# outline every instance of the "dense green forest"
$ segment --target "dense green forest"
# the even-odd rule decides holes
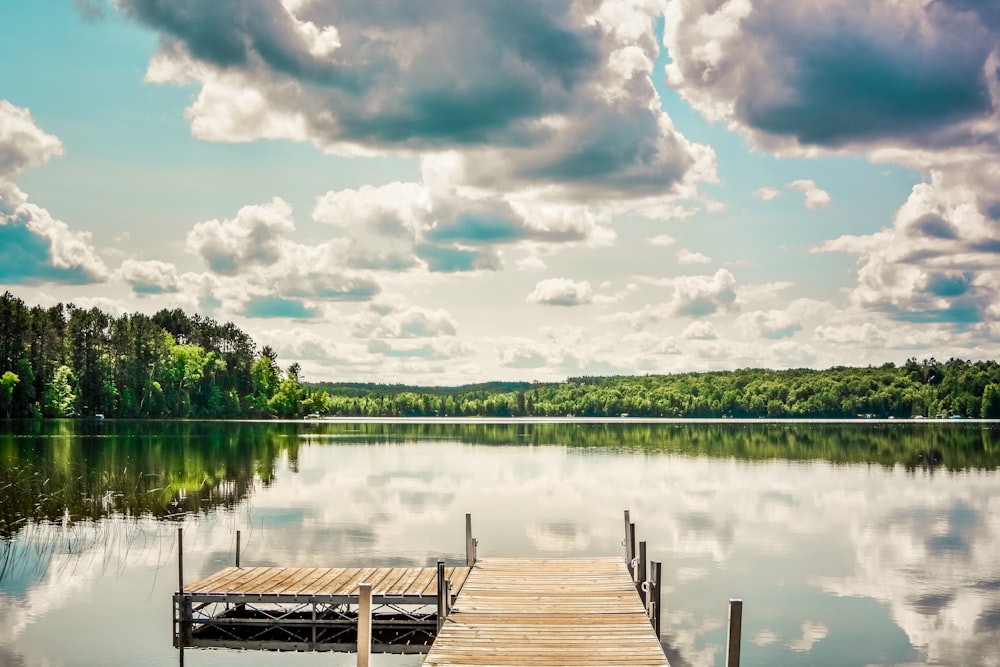
[[[877,367],[838,367],[825,370],[798,369],[777,371],[761,369],[667,375],[580,377],[553,384],[482,385],[431,390],[405,386],[323,384],[314,386],[326,392],[331,414],[350,416],[538,416],[707,418],[711,417],[774,418],[939,417],[1000,418],[1000,365],[993,361],[972,362],[956,359],[941,363],[932,358],[918,362],[915,358],[898,367],[890,363]]]
[[[221,324],[207,317],[189,316],[180,310],[162,310],[151,316],[138,313],[113,317],[95,308],[87,309],[61,304],[48,308],[28,307],[8,291],[0,299],[0,414],[9,418],[91,416],[134,418],[242,417],[295,416],[314,411],[310,396],[302,386],[298,364],[282,372],[272,349],[265,347],[259,351],[251,337],[231,323]]]
[[[281,369],[273,349],[260,348],[237,326],[177,310],[162,310],[151,316],[138,313],[114,317],[97,310],[59,304],[50,308],[30,307],[7,291],[0,299],[0,414],[9,418],[87,416],[134,418],[357,416],[457,416],[722,417],[823,418],[949,416],[1000,418],[1000,366],[994,361],[911,359],[901,366],[890,363],[877,367],[785,370],[743,369],[733,371],[661,375],[571,378],[561,383],[492,383],[454,387],[426,387],[353,383],[304,383],[297,363]]]

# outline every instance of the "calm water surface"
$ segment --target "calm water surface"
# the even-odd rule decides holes
[[[464,560],[464,514],[471,511],[481,556],[622,555],[622,509],[629,508],[652,559],[664,562],[663,645],[674,667],[723,665],[727,599],[744,598],[743,665],[1000,665],[1000,429],[991,424],[556,423],[552,424],[166,423],[109,422],[10,424],[0,436],[0,666],[177,665],[178,654],[171,646],[171,595],[177,585],[176,527],[184,526],[185,577],[189,582],[233,563],[236,529],[243,530],[243,564],[288,566],[421,565]],[[186,665],[353,665],[353,656],[187,650]],[[419,656],[375,656],[375,665],[418,665]]]

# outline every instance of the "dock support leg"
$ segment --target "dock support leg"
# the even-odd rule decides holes
[[[729,604],[729,622],[727,652],[726,667],[739,667],[740,659],[741,628],[742,622],[742,599],[730,599]]]
[[[175,593],[173,597],[173,647],[183,649],[183,624],[182,601],[183,595],[180,593]]]
[[[437,591],[438,595],[437,604],[437,632],[440,632],[444,624],[445,619],[447,615],[447,584],[445,578],[445,566],[443,560],[437,560]]]
[[[472,517],[471,513],[466,513],[465,517],[466,527],[466,544],[467,566],[470,567],[474,566],[476,558],[474,539],[472,533]]]
[[[176,621],[175,628],[175,645],[181,649],[180,660],[183,661],[183,647],[190,644],[193,631],[193,614],[191,600],[184,595],[183,550],[183,528],[178,527],[178,591],[174,597]]]
[[[639,543],[639,552],[635,579],[640,598],[644,606],[646,605],[648,598],[645,584],[647,575],[646,544],[645,540]]]
[[[359,587],[358,635],[357,645],[358,649],[357,662],[357,667],[369,667],[372,644],[372,584],[363,582]]]
[[[653,589],[653,602],[651,618],[653,619],[653,629],[656,633],[656,638],[660,639],[660,595],[661,585],[663,581],[663,563],[659,562],[655,562],[651,564],[652,569]]]
[[[661,615],[661,592],[662,570],[662,563],[654,561],[650,563],[651,569],[649,592],[648,610],[652,625],[657,638],[661,637],[660,621]]]
[[[175,647],[180,649],[182,654],[185,646],[191,645],[193,637],[193,607],[191,599],[182,593],[176,593],[174,596],[174,635],[173,642]]]
[[[238,569],[240,566],[241,544],[241,531],[237,529],[236,534],[236,542],[235,561],[235,565]]]

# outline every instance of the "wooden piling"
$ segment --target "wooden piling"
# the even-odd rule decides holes
[[[467,566],[472,567],[475,563],[475,557],[476,559],[474,539],[472,533],[472,517],[471,513],[466,513],[465,517],[466,525],[466,546]]]
[[[178,593],[184,593],[183,568],[183,528],[179,527],[178,530]]]
[[[236,544],[235,561],[235,565],[238,569],[240,566],[241,542],[241,531],[237,529],[236,534]]]
[[[727,651],[726,667],[739,667],[740,659],[741,628],[742,622],[742,599],[730,599],[729,604],[729,621]]]
[[[630,574],[633,578],[633,582],[637,580],[635,575],[637,562],[636,545],[636,530],[635,523],[633,522],[629,524],[629,528],[627,536],[627,551],[628,567]]]
[[[437,606],[438,610],[437,621],[437,631],[440,633],[447,615],[447,587],[445,577],[445,565],[443,560],[437,560]]]
[[[657,638],[661,637],[660,623],[661,613],[661,596],[662,566],[662,562],[653,561],[651,563],[650,592],[648,609],[652,625]]]
[[[357,667],[368,667],[372,648],[372,584],[363,582],[359,587],[358,627],[357,652]]]
[[[631,576],[633,573],[633,566],[632,562],[634,557],[632,546],[632,540],[629,538],[634,534],[631,521],[630,520],[630,510],[624,509],[625,535],[623,543],[625,547],[626,562],[628,570]]]
[[[647,599],[647,593],[645,585],[647,574],[646,547],[646,542],[642,540],[639,544],[639,552],[635,579],[640,598],[645,606]]]

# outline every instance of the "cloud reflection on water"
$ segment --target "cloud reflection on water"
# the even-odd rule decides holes
[[[313,443],[305,440],[293,463],[285,453],[277,460],[269,487],[259,487],[233,511],[212,511],[185,519],[187,580],[198,578],[232,562],[235,529],[242,529],[244,564],[315,565],[425,565],[443,557],[456,562],[464,558],[463,515],[471,511],[481,556],[621,555],[622,509],[629,508],[653,560],[664,561],[664,638],[673,665],[718,666],[724,657],[726,599],[741,596],[745,601],[743,653],[748,664],[799,665],[807,652],[810,665],[897,664],[914,661],[987,666],[1000,642],[1000,490],[996,472],[937,473],[818,462],[761,461],[551,446],[478,446],[451,442]],[[47,648],[41,637],[59,633],[77,640],[79,649],[99,655],[108,633],[80,634],[72,619],[97,600],[96,615],[111,613],[100,601],[115,580],[133,582],[150,590],[131,603],[157,634],[122,638],[127,654],[161,660],[172,655],[166,631],[175,554],[169,524],[135,521],[144,548],[114,540],[96,541],[85,554],[54,553],[48,569],[20,593],[0,587],[0,650],[29,666],[86,664],[56,646]],[[218,665],[244,664],[224,652],[211,657]],[[112,520],[90,526],[115,526]]]

